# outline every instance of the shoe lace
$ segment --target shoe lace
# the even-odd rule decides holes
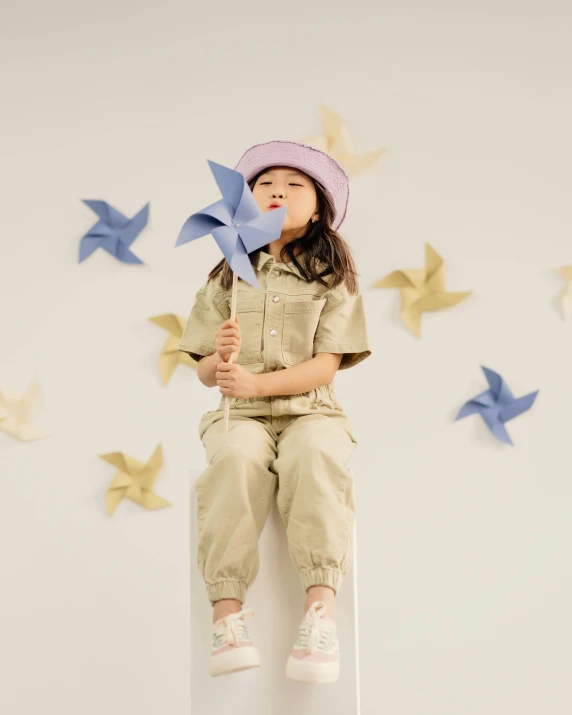
[[[312,604],[306,613],[304,619],[301,624],[299,633],[301,645],[305,648],[307,653],[311,654],[315,652],[324,645],[334,626],[324,620],[322,616],[326,612],[327,608],[326,604],[320,600]]]
[[[222,636],[226,642],[233,645],[237,644],[244,634],[245,625],[242,619],[254,615],[253,609],[247,608],[235,613],[230,614],[224,618],[220,619],[215,623],[214,630],[216,636]]]

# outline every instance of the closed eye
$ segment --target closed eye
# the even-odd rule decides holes
[[[260,182],[260,185],[270,184],[272,182]],[[303,185],[295,183],[291,183],[289,185],[297,186],[301,186]]]

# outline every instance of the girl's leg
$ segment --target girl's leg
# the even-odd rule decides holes
[[[279,475],[278,508],[286,530],[291,558],[300,575],[306,595],[304,612],[316,601],[324,601],[328,607],[326,615],[335,620],[335,596],[348,569],[351,555],[351,535],[355,511],[353,477],[346,466],[357,443],[351,438],[351,426],[342,414],[336,418],[321,414],[296,416],[278,435],[277,455],[273,468]]]
[[[276,476],[268,468],[275,456],[275,440],[266,423],[237,415],[230,420],[228,433],[223,431],[224,420],[220,419],[211,424],[202,435],[208,466],[196,481],[198,534],[197,563],[205,581],[209,600],[214,609],[213,621],[242,609],[247,590],[253,582],[259,570],[258,539],[268,517],[276,487]]]

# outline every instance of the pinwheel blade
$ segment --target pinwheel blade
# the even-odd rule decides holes
[[[128,223],[122,231],[121,234],[121,241],[123,245],[130,246],[142,230],[147,225],[149,214],[149,203],[147,203]]]
[[[539,391],[534,392],[514,400],[509,404],[505,405],[500,408],[500,416],[503,422],[506,422],[522,414],[531,408]]]
[[[256,201],[242,173],[208,160],[209,165],[222,195],[229,206],[232,216],[234,222],[241,225],[250,221],[260,215],[260,210]]]
[[[99,200],[83,200],[84,203],[94,211],[105,224],[113,228],[121,228],[127,225],[129,219],[115,208],[105,201]]]
[[[224,200],[220,200],[197,213],[191,215],[185,222],[178,236],[175,247],[202,237],[212,232],[219,227],[232,225],[232,215],[227,204]]]
[[[499,417],[498,410],[493,408],[491,409],[486,409],[482,410],[481,415],[492,433],[499,441],[512,445],[513,443],[503,423]]]

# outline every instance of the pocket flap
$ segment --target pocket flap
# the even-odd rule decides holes
[[[323,299],[297,300],[292,300],[288,299],[285,306],[285,313],[307,313],[320,312],[328,300],[325,298]]]
[[[237,296],[237,313],[246,312],[263,312],[266,298],[266,292],[254,293],[242,291],[238,291]],[[231,305],[230,300],[228,305]]]

